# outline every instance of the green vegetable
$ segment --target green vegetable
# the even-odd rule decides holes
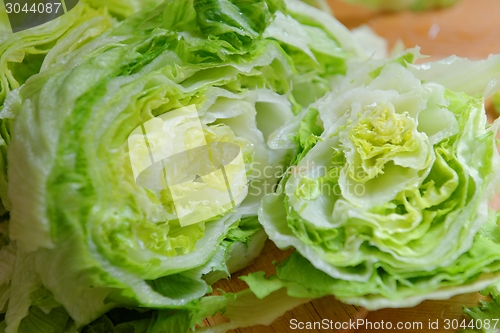
[[[160,332],[176,326],[180,331],[192,328],[204,318],[224,309],[232,327],[269,321],[306,299],[297,299],[278,305],[271,311],[262,305],[256,309],[256,317],[248,318],[249,304],[276,303],[281,293],[259,300],[250,292],[207,297],[211,284],[248,264],[260,251],[266,237],[256,218],[261,197],[273,188],[279,176],[269,170],[283,169],[290,159],[289,148],[270,145],[266,142],[277,129],[327,92],[335,80],[344,75],[349,61],[369,57],[350,32],[330,16],[302,3],[273,0],[247,1],[174,0],[131,16],[28,79],[21,87],[8,95],[1,116],[6,127],[5,144],[8,180],[4,179],[10,215],[8,238],[13,242],[1,248],[15,255],[15,262],[8,261],[0,268],[7,273],[0,298],[8,300],[3,307],[5,332],[32,332],[34,327],[55,332],[79,330],[91,323],[85,330],[92,332],[121,331]],[[115,320],[111,309],[128,308],[140,313],[129,320]]]
[[[142,10],[151,9],[157,6],[163,2],[162,0],[124,0],[120,1],[116,0],[106,1],[105,2],[96,0],[83,0],[81,1],[95,8],[105,8],[114,16],[122,20]]]
[[[3,33],[0,37],[0,65],[2,69],[0,73],[0,110],[4,109],[4,104],[7,94],[11,91],[16,89],[26,82],[30,77],[46,69],[55,64],[68,61],[69,54],[77,53],[82,47],[111,27],[115,20],[102,10],[95,10],[81,3],[67,14],[41,26],[16,33]],[[3,111],[0,115],[0,211],[10,210],[11,206],[7,194],[7,150],[11,136],[12,116]]]
[[[500,71],[500,56],[477,62],[453,58],[430,64],[411,65],[418,53],[410,51],[391,60],[372,60],[353,65],[340,85],[283,128],[275,138],[278,146],[289,144],[292,137],[298,143],[296,156],[288,173],[281,182],[277,193],[264,196],[259,218],[269,236],[280,248],[294,247],[298,250],[278,269],[277,277],[267,280],[257,274],[247,279],[253,291],[264,297],[271,283],[277,288],[286,287],[292,296],[315,297],[332,294],[343,301],[372,309],[415,305],[424,299],[438,299],[469,291],[479,290],[500,279],[500,242],[485,232],[495,221],[495,215],[488,211],[488,204],[498,189],[499,161],[495,137],[499,124],[487,125],[481,92],[485,91],[485,97],[494,92],[488,84]]]
[[[473,332],[490,333],[497,333],[500,328],[500,320],[499,316],[500,310],[500,283],[497,283],[480,292],[484,295],[491,297],[491,300],[487,301],[480,301],[480,306],[468,308],[463,306],[463,312],[469,317],[466,321],[468,327],[458,332],[463,333]],[[496,217],[497,221],[496,226],[494,223],[490,224],[488,228],[483,228],[483,233],[496,242],[497,244],[500,243],[500,215],[497,211]]]
[[[81,3],[65,15],[40,26],[13,34],[4,32],[0,36],[0,48],[2,72],[0,74],[0,105],[2,105],[8,92],[19,87],[30,77],[56,63],[63,62],[66,56],[84,45],[110,28],[115,21],[103,9],[95,10]]]
[[[500,314],[500,299],[499,284],[492,286],[486,289],[484,293],[492,298],[490,301],[481,301],[481,306],[469,308],[463,307],[464,313],[468,315],[469,319],[465,321],[468,325],[469,328],[458,331],[461,333],[471,333],[475,332],[488,333],[497,333],[500,327],[499,312]]]

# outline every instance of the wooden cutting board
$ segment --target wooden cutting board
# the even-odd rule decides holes
[[[397,327],[398,323],[412,325],[416,329],[392,330],[378,330],[385,332],[430,332],[428,325],[437,325],[438,329],[431,332],[452,332],[445,329],[447,324],[452,325],[454,320],[461,322],[466,318],[462,312],[462,306],[476,306],[480,299],[484,300],[488,299],[477,293],[470,294],[460,295],[448,300],[434,301],[426,301],[413,308],[387,309],[376,311],[370,313],[364,308],[341,303],[332,296],[317,299],[289,311],[270,326],[257,326],[229,331],[233,333],[286,333],[300,331],[315,333],[326,332],[333,332],[329,330],[314,329],[310,330],[294,330],[291,321],[296,320],[302,322],[320,322],[325,319],[340,323],[356,322],[360,318],[375,325],[383,323],[387,327],[389,321],[393,327]],[[292,251],[280,251],[272,242],[268,240],[261,255],[252,265],[234,274],[230,280],[222,280],[214,285],[214,290],[221,289],[227,292],[236,292],[247,288],[246,284],[237,277],[256,271],[263,270],[270,274],[275,272],[273,261],[282,262]],[[375,331],[367,324],[362,324],[357,330],[349,329],[333,330],[337,333],[347,333],[355,331],[357,333],[370,333]],[[216,316],[205,321],[205,325],[214,325],[226,322],[222,316]]]
[[[289,323],[293,319],[300,321],[314,321],[318,322],[324,319],[329,319],[338,322],[348,322],[350,320],[364,319],[368,313],[364,308],[354,306],[341,303],[333,297],[324,297],[298,307],[288,312],[269,326],[258,326],[238,329],[230,332],[239,333],[278,333],[293,332]],[[246,284],[237,277],[261,270],[273,275],[276,271],[272,261],[280,262],[284,259],[289,256],[292,250],[282,251],[277,248],[269,239],[265,245],[261,255],[257,258],[253,264],[242,270],[234,274],[230,280],[222,280],[218,282],[213,286],[214,290],[221,289],[228,292],[236,292],[247,288]],[[205,325],[213,325],[225,322],[224,318],[220,316],[216,316],[205,321]],[[348,332],[351,330],[341,330],[340,332]],[[321,332],[311,330],[307,332]]]
[[[500,53],[500,2],[496,0],[463,0],[452,7],[415,13],[409,11],[396,13],[382,13],[367,9],[358,5],[346,4],[339,0],[328,0],[338,20],[351,29],[363,24],[367,24],[381,36],[388,40],[390,48],[399,39],[403,41],[406,47],[420,46],[422,54],[430,55],[432,59],[443,58],[454,54],[458,56],[474,59],[482,59],[493,53]]]
[[[338,0],[328,0],[336,17],[349,28],[354,28],[362,24],[367,24],[381,36],[388,40],[390,49],[399,39],[408,47],[420,46],[422,54],[430,55],[433,61],[453,54],[474,59],[482,59],[493,53],[500,53],[500,13],[500,0],[464,0],[455,6],[450,8],[417,13],[408,12],[392,13],[381,13],[355,5],[346,4]],[[374,323],[391,322],[395,328],[399,321],[415,327],[411,329],[379,329],[384,332],[454,332],[444,328],[447,321],[466,319],[462,313],[462,306],[473,306],[478,304],[478,299],[485,299],[477,293],[455,296],[451,300],[437,301],[427,301],[413,308],[397,309],[386,309],[368,313],[365,309],[344,304],[331,297],[327,297],[313,301],[288,312],[270,326],[260,326],[239,329],[233,332],[244,333],[285,333],[301,331],[291,329],[290,320],[295,318],[299,321],[320,321],[325,318],[339,322],[347,322],[351,319],[363,319]],[[245,284],[236,277],[249,271],[264,270],[269,273],[274,272],[273,260],[281,261],[290,252],[281,252],[269,240],[261,257],[250,267],[228,281],[222,281],[216,287],[233,291],[245,288]],[[378,331],[365,326],[364,328],[356,330],[357,333],[366,333]],[[212,318],[207,323],[212,325],[221,321],[221,318]],[[302,330],[306,332],[333,332],[330,330]],[[344,333],[352,330],[334,331]],[[492,118],[494,113],[489,109]],[[435,330],[435,323],[439,324]]]

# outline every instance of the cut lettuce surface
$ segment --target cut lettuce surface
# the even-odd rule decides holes
[[[495,137],[499,123],[488,125],[481,95],[489,84],[490,71],[476,71],[476,80],[469,80],[460,87],[437,84],[429,80],[434,69],[442,73],[447,69],[443,64],[422,65],[427,71],[415,71],[411,62],[420,56],[415,49],[391,59],[371,60],[349,67],[346,77],[338,86],[281,129],[273,140],[277,146],[288,145],[293,137],[297,145],[296,155],[291,167],[281,182],[277,193],[264,196],[259,218],[270,238],[281,248],[294,247],[298,251],[279,267],[277,276],[268,281],[261,276],[251,277],[251,288],[256,292],[271,282],[301,297],[335,295],[338,299],[370,309],[411,306],[427,299],[438,299],[469,291],[479,290],[499,279],[500,257],[498,238],[484,231],[496,227],[496,215],[488,210],[488,203],[498,190],[499,174],[499,159]],[[472,67],[490,66],[497,69],[500,61],[499,56],[461,67],[465,74]],[[458,75],[459,67],[450,64],[448,77]]]
[[[280,304],[280,292],[260,301],[249,290],[236,295],[208,296],[212,283],[247,265],[261,250],[266,236],[256,218],[262,195],[271,192],[279,177],[274,170],[283,170],[291,156],[290,148],[273,146],[267,142],[276,130],[323,96],[346,70],[351,60],[369,58],[356,38],[333,18],[301,2],[270,0],[253,1],[175,0],[130,16],[91,41],[60,57],[37,74],[33,71],[22,86],[9,93],[2,111],[8,180],[4,178],[10,219],[4,247],[6,274],[0,282],[0,300],[4,300],[1,321],[7,333],[32,332],[36,326],[48,332],[101,331],[163,332],[174,326],[182,330],[194,328],[203,318],[225,309],[231,324],[212,330],[217,333],[235,327],[268,322],[307,299],[292,299]],[[176,187],[166,188],[153,171],[135,175],[142,164],[133,164],[159,152],[157,148],[171,143],[165,138],[178,140],[176,165],[170,161],[162,179],[174,180]],[[216,193],[230,193],[232,207],[206,204],[207,199],[185,201],[193,191],[207,183],[212,184]],[[115,320],[111,311],[116,308],[142,309],[133,321]],[[246,317],[250,310],[245,304],[267,304],[276,304],[274,311],[259,306],[253,320]],[[222,147],[222,152],[198,153],[184,153],[204,146]],[[194,223],[184,223],[179,212],[185,211],[201,219]],[[229,172],[243,166],[243,174]],[[190,174],[198,167],[204,174]]]

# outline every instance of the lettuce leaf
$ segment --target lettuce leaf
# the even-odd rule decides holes
[[[499,315],[500,311],[500,292],[499,294],[498,284],[489,287],[482,292],[491,297],[491,301],[482,301],[480,306],[469,308],[464,307],[463,311],[471,319],[467,323],[469,328],[458,331],[461,333],[470,333],[474,332],[489,333],[494,333],[498,332],[500,325]]]
[[[66,57],[88,43],[111,27],[115,20],[103,10],[95,10],[83,4],[79,4],[67,14],[60,17],[46,24],[16,33],[5,33],[0,38],[1,69],[0,76],[0,122],[0,195],[2,211],[9,211],[11,206],[7,194],[7,150],[11,139],[12,115],[3,109],[7,94],[23,85],[30,77],[46,69],[55,64],[64,62]]]
[[[4,33],[0,39],[0,53],[2,57],[0,80],[0,105],[2,105],[8,92],[21,86],[28,78],[42,70],[62,60],[68,54],[86,44],[110,28],[115,21],[103,9],[97,10],[93,9],[88,6],[80,4],[66,14],[43,25],[17,33]]]
[[[460,331],[461,333],[472,332],[476,332],[489,333],[498,332],[500,325],[499,315],[500,311],[500,284],[496,283],[481,291],[482,294],[491,298],[487,301],[481,301],[479,306],[468,308],[463,306],[463,312],[468,316],[470,320],[466,320],[468,328]],[[492,225],[488,228],[483,228],[482,232],[489,237],[496,240],[500,240],[500,215],[497,211],[497,225]]]

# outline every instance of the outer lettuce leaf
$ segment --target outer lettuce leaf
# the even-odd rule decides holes
[[[201,30],[204,34],[216,36],[220,36],[228,41],[233,45],[248,42],[257,37],[263,32],[272,20],[272,15],[276,9],[269,5],[270,1],[260,0],[251,2],[245,1],[204,0],[194,2],[194,8],[197,13],[197,20]]]
[[[361,45],[352,36],[351,32],[337,20],[332,20],[331,15],[325,12],[299,1],[293,0],[287,0],[287,11],[300,22],[304,24],[310,24],[313,26],[317,26],[322,27],[322,29],[339,43],[341,48],[361,59],[366,58],[367,56]]]
[[[474,97],[452,91],[434,82],[422,81],[411,72],[405,59],[415,59],[419,54],[411,51],[391,60],[373,60],[353,65],[340,85],[284,127],[274,139],[277,146],[290,144],[284,138],[294,135],[298,148],[292,167],[281,182],[276,194],[269,194],[264,198],[259,217],[269,236],[280,248],[295,247],[299,252],[284,264],[277,277],[310,290],[297,295],[304,297],[332,294],[342,300],[371,309],[396,306],[410,306],[428,298],[441,298],[472,290],[478,290],[498,279],[498,240],[477,233],[495,215],[488,213],[488,203],[498,189],[499,158],[495,139],[498,123],[488,127],[481,95]],[[489,74],[484,74],[483,87],[473,86],[461,88],[477,94],[487,86]],[[498,59],[492,58],[487,62],[464,67],[464,72],[475,66],[496,66]],[[456,67],[450,65],[450,69],[456,76]],[[254,282],[253,290],[259,286]]]
[[[472,319],[468,323],[473,323],[474,328],[470,328],[459,331],[461,333],[470,333],[474,332],[489,333],[497,333],[500,327],[499,315],[500,311],[500,298],[499,285],[497,284],[486,289],[484,293],[492,297],[491,301],[481,301],[481,306],[470,308],[464,308],[464,313],[468,315]]]
[[[18,332],[26,333],[30,332],[37,333],[62,333],[77,332],[71,326],[69,316],[63,307],[58,307],[50,310],[50,312],[46,313],[38,307],[30,308],[28,316],[22,321],[19,327]]]
[[[289,297],[285,289],[282,289],[268,294],[265,298],[258,298],[255,294],[248,290],[243,291],[237,294],[235,299],[231,301],[225,306],[224,316],[231,321],[227,323],[205,328],[197,329],[196,332],[205,333],[221,333],[241,327],[246,327],[258,325],[268,325],[288,311],[311,300],[307,298],[301,298]]]
[[[67,14],[60,17],[46,24],[14,34],[6,33],[0,36],[0,51],[1,57],[0,68],[0,109],[4,109],[4,101],[9,92],[21,86],[31,76],[57,63],[63,62],[66,56],[85,45],[111,27],[115,20],[108,15],[104,10],[95,10],[83,4],[79,4]],[[3,111],[0,115],[0,197],[2,205],[6,210],[10,210],[10,203],[7,197],[7,148],[10,142],[12,119],[13,115]]]
[[[59,303],[55,301],[51,293],[42,286],[40,278],[34,268],[34,258],[32,254],[27,254],[18,250],[14,242],[4,246],[0,249],[0,266],[1,270],[0,281],[0,313],[2,320],[0,320],[0,326],[3,332],[66,332],[70,327],[70,318],[66,311]]]
[[[372,58],[382,58],[387,57],[388,53],[388,42],[383,38],[379,36],[367,25],[364,24],[352,30],[353,33],[363,47],[366,51],[369,56],[370,54]]]
[[[183,310],[175,312],[163,311],[148,312],[140,315],[125,311],[130,317],[124,321],[117,321],[112,313],[100,318],[86,327],[82,332],[89,333],[120,333],[124,332],[131,333],[193,332],[200,333],[223,333],[238,328],[259,325],[269,325],[287,311],[307,302],[311,299],[302,299],[288,296],[285,288],[273,292],[262,299],[258,298],[251,292],[247,290],[234,294],[227,294],[220,296],[207,296],[200,301],[200,309],[196,311],[187,311]],[[200,327],[204,318],[214,315],[220,311],[228,321],[222,324]],[[133,320],[139,316],[143,318]]]
[[[500,55],[491,55],[487,60],[472,61],[464,58],[453,56],[431,63],[427,63],[415,65],[410,65],[409,68],[421,81],[434,82],[440,84],[451,90],[458,92],[463,92],[469,95],[474,95],[480,92],[485,99],[489,98],[499,89],[500,63]]]
[[[85,44],[111,27],[115,21],[103,10],[96,10],[81,4],[66,14],[46,24],[14,34],[5,34],[0,37],[0,54],[2,55],[0,80],[0,102],[2,106],[8,92],[19,87],[31,76],[59,61],[65,56]]]

